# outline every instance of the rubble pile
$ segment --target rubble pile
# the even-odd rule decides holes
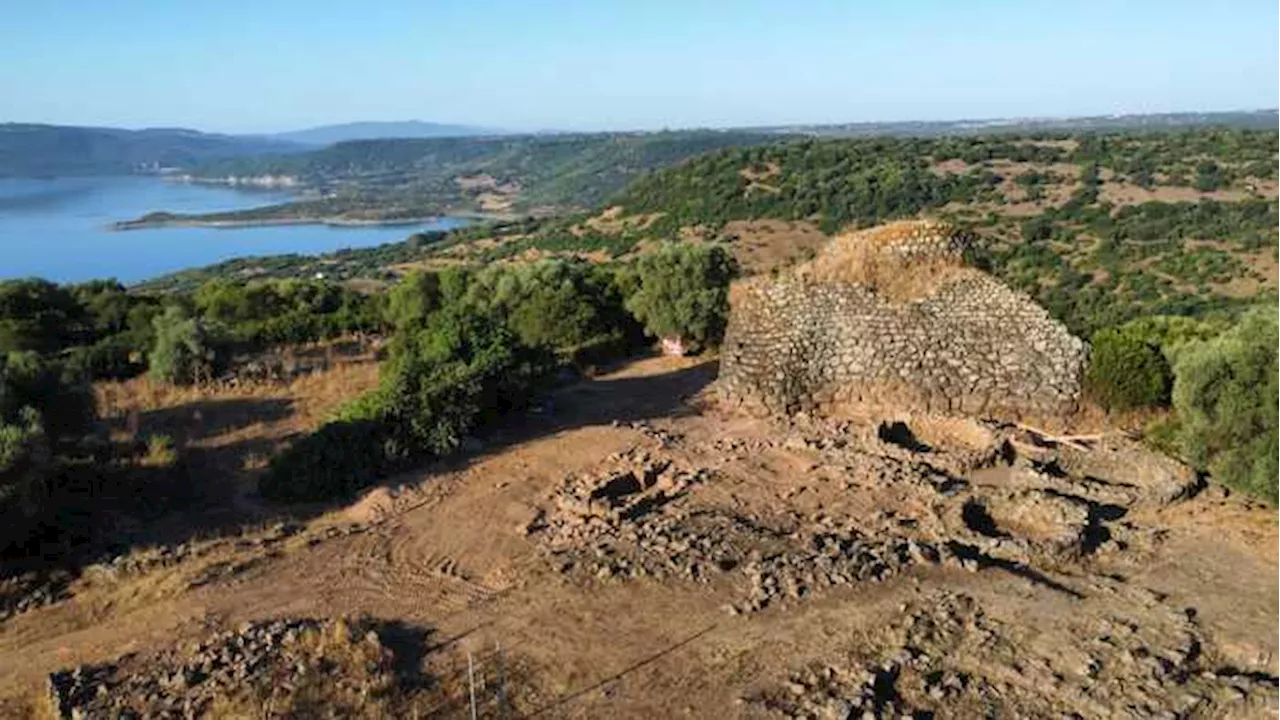
[[[52,705],[62,717],[78,718],[115,717],[184,718],[206,717],[220,702],[290,690],[320,677],[330,686],[328,693],[362,699],[385,689],[391,680],[391,652],[384,648],[375,631],[354,629],[341,620],[284,619],[244,624],[235,630],[218,633],[193,646],[173,648],[148,656],[128,655],[113,663],[79,666],[51,674],[47,683]]]
[[[871,638],[863,638],[836,661],[813,663],[790,673],[786,681],[743,700],[770,715],[791,718],[968,717],[981,716],[1108,717],[1114,708],[1127,708],[1134,717],[1240,717],[1267,712],[1278,700],[1275,678],[1239,672],[1212,664],[1207,640],[1192,614],[1159,604],[1159,598],[1131,598],[1147,614],[1154,610],[1161,621],[1140,623],[1122,614],[1070,628],[1083,642],[1059,649],[1021,637],[1017,628],[988,616],[976,598],[960,593],[939,590],[901,608],[894,621]]]

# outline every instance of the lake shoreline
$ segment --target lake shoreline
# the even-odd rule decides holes
[[[0,264],[0,278],[41,277],[64,284],[109,277],[130,285],[184,270],[214,265],[239,257],[312,256],[402,242],[415,233],[445,232],[478,222],[462,214],[437,216],[438,208],[381,213],[375,208],[345,213],[313,207],[311,212],[280,212],[273,215],[253,211],[265,204],[294,202],[295,193],[165,182],[161,177],[132,175],[48,179],[0,178],[0,250],[6,260]],[[145,218],[159,207],[168,212],[148,219],[170,221],[147,226],[147,232],[112,232],[115,222]],[[405,215],[426,216],[416,222]]]
[[[334,227],[385,227],[419,225],[438,221],[446,217],[458,217],[451,215],[432,215],[419,217],[378,220],[347,219],[334,217],[326,218],[292,218],[233,220],[203,220],[195,219],[137,220],[119,221],[107,226],[108,230],[121,232],[159,228],[205,228],[224,229],[300,225],[322,225]]]
[[[161,228],[196,228],[237,229],[259,227],[317,225],[332,227],[388,227],[422,225],[448,219],[461,219],[469,221],[501,221],[514,219],[518,216],[464,211],[403,218],[369,219],[345,218],[338,216],[309,218],[305,217],[249,219],[239,220],[230,219],[220,220],[201,219],[197,217],[181,217],[149,219],[145,217],[132,220],[117,221],[108,225],[106,229],[115,232]]]

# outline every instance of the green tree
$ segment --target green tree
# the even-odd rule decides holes
[[[70,287],[70,292],[82,309],[95,335],[99,337],[122,332],[126,329],[130,308],[136,303],[124,287],[114,279],[91,281]]]
[[[1219,189],[1224,184],[1224,180],[1220,166],[1215,162],[1211,160],[1206,160],[1197,164],[1196,171],[1196,178],[1194,183],[1194,187],[1201,192],[1209,192]]]
[[[1252,493],[1273,503],[1277,500],[1278,455],[1277,432],[1277,399],[1280,395],[1278,383],[1277,346],[1280,342],[1279,317],[1275,306],[1256,308],[1246,314],[1237,325],[1211,340],[1194,343],[1181,350],[1176,367],[1173,400],[1179,426],[1177,437],[1186,458],[1228,486]]]
[[[1182,316],[1154,315],[1137,319],[1120,326],[1119,331],[1124,334],[1160,348],[1171,366],[1176,363],[1179,351],[1190,343],[1212,339],[1231,326],[1231,320],[1224,316],[1210,316],[1198,318]]]
[[[638,290],[626,300],[626,306],[645,326],[648,331],[658,337],[678,339],[696,349],[717,345],[722,338],[727,321],[729,284],[737,272],[737,265],[732,256],[724,247],[717,245],[672,244],[655,253],[642,256],[637,263]]]
[[[166,382],[182,385],[194,383],[212,376],[216,355],[208,329],[202,320],[192,317],[179,306],[171,306],[154,319],[155,343],[149,358],[149,371],[153,378]]]
[[[48,439],[38,413],[30,406],[22,408],[14,417],[0,422],[0,514],[5,520],[5,528],[0,531],[0,551],[21,538],[30,522],[44,511],[49,493],[49,481],[52,459]]]
[[[622,296],[615,286],[613,274],[593,264],[579,260],[552,259],[534,263],[491,266],[475,274],[465,296],[468,305],[503,318],[525,345],[551,348],[564,354],[572,354],[576,349],[612,338],[619,339],[633,334],[634,322],[624,308]]]
[[[76,298],[66,289],[43,279],[26,279],[0,282],[0,352],[15,350],[30,350],[43,353],[53,353],[73,343],[83,331],[84,313]]]
[[[429,316],[439,309],[442,298],[439,274],[432,272],[414,272],[404,278],[389,291],[385,308],[385,322],[395,328],[407,328],[424,323]]]

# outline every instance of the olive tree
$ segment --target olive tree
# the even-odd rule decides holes
[[[676,341],[695,350],[720,344],[727,323],[729,285],[738,270],[732,255],[721,245],[671,244],[654,253],[639,258],[636,269],[638,288],[626,301],[626,307],[655,336]]]
[[[1189,460],[1229,486],[1255,494],[1275,504],[1277,497],[1278,453],[1277,426],[1277,398],[1280,394],[1278,382],[1277,346],[1280,341],[1277,307],[1260,307],[1246,314],[1237,325],[1211,340],[1191,344],[1180,351],[1176,365],[1172,398],[1179,426],[1178,439],[1182,452]]]
[[[169,306],[164,313],[154,318],[155,342],[148,359],[150,376],[158,380],[180,385],[191,384],[210,377],[214,367],[215,353],[210,333],[202,320],[190,316],[180,306]]]

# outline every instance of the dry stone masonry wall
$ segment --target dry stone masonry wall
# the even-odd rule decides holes
[[[910,221],[836,239],[812,264],[781,278],[753,278],[735,288],[721,362],[719,389],[724,399],[772,412],[837,411],[846,406],[875,406],[999,417],[1052,416],[1073,410],[1079,397],[1088,347],[1028,297],[960,261],[966,239],[943,224]],[[890,285],[909,288],[910,296],[882,291]],[[877,270],[842,266],[870,261]]]

